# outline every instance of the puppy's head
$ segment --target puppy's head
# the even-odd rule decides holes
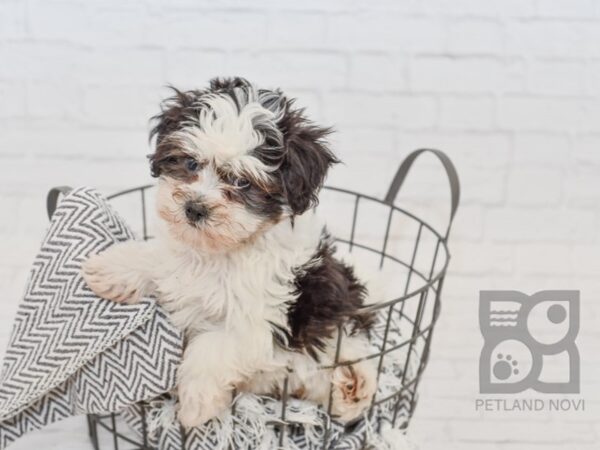
[[[152,175],[159,178],[158,212],[175,238],[206,252],[225,252],[249,242],[281,220],[301,214],[314,205],[328,169],[337,160],[328,148],[324,139],[330,130],[316,126],[305,117],[302,109],[294,108],[292,99],[288,99],[278,90],[266,90],[257,88],[244,79],[213,79],[207,89],[182,92],[174,89],[174,95],[163,102],[161,113],[153,118],[156,122],[151,134],[155,139],[156,151],[150,156]]]

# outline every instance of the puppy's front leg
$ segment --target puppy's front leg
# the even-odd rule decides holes
[[[199,426],[213,418],[219,416],[231,406],[234,388],[243,380],[240,354],[243,350],[243,344],[232,334],[223,330],[216,330],[202,333],[191,339],[185,350],[183,360],[179,368],[178,376],[179,420],[184,427],[194,427]]]
[[[144,295],[148,294],[152,289],[152,269],[157,264],[153,243],[141,241],[127,241],[112,246],[100,253],[92,256],[82,264],[83,277],[90,288],[97,295],[103,298],[124,303],[135,303]]]

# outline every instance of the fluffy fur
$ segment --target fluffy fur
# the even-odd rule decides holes
[[[90,258],[84,265],[84,276],[91,289],[101,297],[121,302],[135,302],[144,295],[154,294],[186,337],[184,356],[178,375],[179,418],[184,426],[198,426],[229,408],[234,390],[280,395],[287,373],[291,394],[328,406],[331,389],[332,413],[344,422],[356,418],[369,405],[376,388],[376,376],[372,361],[356,361],[367,355],[367,333],[373,317],[360,311],[367,292],[350,267],[335,259],[333,243],[312,210],[329,167],[337,161],[324,140],[330,130],[315,126],[280,91],[259,89],[241,78],[213,80],[208,89],[183,92],[177,91],[163,105],[151,135],[156,138],[156,150],[150,157],[152,175],[158,178],[157,213],[163,221],[158,238],[148,242],[126,242]],[[339,361],[352,363],[332,369],[320,368],[334,363],[339,329],[343,334]]]

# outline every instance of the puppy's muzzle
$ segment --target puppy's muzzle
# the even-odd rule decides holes
[[[190,222],[195,224],[207,218],[209,212],[207,207],[203,203],[195,201],[189,201],[185,203],[185,213],[187,218]]]

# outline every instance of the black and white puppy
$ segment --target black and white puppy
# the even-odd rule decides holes
[[[152,175],[158,178],[157,210],[162,230],[154,241],[121,243],[85,261],[83,272],[87,283],[98,296],[119,302],[135,302],[144,295],[153,294],[186,336],[184,355],[178,374],[179,419],[184,426],[198,426],[229,408],[234,390],[277,395],[290,368],[289,390],[294,395],[327,406],[332,385],[332,413],[344,422],[356,418],[368,407],[376,388],[376,371],[370,359],[332,369],[318,369],[333,364],[339,326],[345,331],[338,361],[355,361],[368,354],[367,332],[373,321],[372,315],[359,312],[367,293],[349,266],[335,259],[333,243],[312,209],[329,167],[337,161],[324,140],[330,130],[316,126],[281,91],[260,89],[241,78],[212,80],[208,89],[179,92],[164,102],[152,133],[157,147],[150,157]]]

